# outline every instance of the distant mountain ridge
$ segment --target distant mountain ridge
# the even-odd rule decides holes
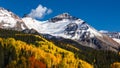
[[[105,50],[109,50],[113,51],[118,52],[120,48],[120,44],[111,38],[106,35],[101,33],[94,28],[89,25],[84,21],[76,17],[71,16],[70,14],[66,13],[61,14],[49,19],[49,20],[44,21],[40,21],[33,19],[29,17],[20,18],[13,13],[9,11],[8,11],[5,9],[1,8],[0,11],[0,28],[5,29],[10,29],[20,31],[24,31],[30,33],[37,32],[43,34],[47,34],[57,37],[55,38],[59,37],[63,37],[64,38],[73,40],[77,42],[78,43],[82,44],[84,46],[90,47],[96,49]],[[32,31],[27,31],[30,30]]]
[[[120,44],[120,32],[100,32],[107,35]]]
[[[120,39],[120,32],[105,32],[107,33],[102,33],[108,35],[109,37],[114,38]]]

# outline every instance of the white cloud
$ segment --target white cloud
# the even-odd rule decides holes
[[[53,13],[52,12],[52,10],[50,8],[47,12],[47,14]]]
[[[28,15],[33,18],[41,19],[42,18],[46,15],[52,13],[52,10],[47,8],[48,7],[41,6],[43,5],[37,5],[39,6],[35,9],[32,9],[30,13]]]

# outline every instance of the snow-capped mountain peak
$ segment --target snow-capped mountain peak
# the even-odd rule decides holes
[[[120,46],[120,45],[112,39],[105,35],[104,35],[89,25],[84,21],[76,17],[74,17],[67,13],[63,13],[63,14],[58,15],[54,17],[43,23],[40,23],[40,26],[37,28],[39,28],[38,32],[43,34],[47,34],[57,37],[61,37],[74,40],[86,46],[91,47],[97,49],[103,49],[117,51],[115,50],[118,49]],[[117,48],[116,49],[115,49],[113,48]]]
[[[19,30],[20,31],[27,28],[23,22],[21,18],[20,18],[16,15],[10,11],[5,9],[1,7],[0,8],[0,28],[8,29]]]
[[[50,20],[43,21],[39,21],[35,19],[29,17],[19,18],[18,16],[11,12],[3,8],[0,8],[0,28],[7,29],[11,29],[20,31],[24,30],[29,33],[38,32],[42,34],[47,34],[57,37],[57,38],[60,37],[73,40],[76,41],[81,44],[85,46],[90,47],[97,49],[111,50],[116,51],[119,49],[120,45],[112,39],[106,35],[103,34],[98,31],[89,25],[84,21],[83,20],[76,17],[69,15],[71,14],[65,13],[61,14],[49,19]],[[25,30],[26,28],[28,30]]]
[[[89,35],[89,37],[100,36],[102,36],[99,32],[90,26],[84,21],[76,17],[72,16],[71,15],[67,13],[63,13],[63,14],[58,15],[54,17],[49,20],[48,21],[48,22],[42,24],[42,26],[47,26],[47,28],[45,28],[45,30],[39,32],[45,33],[49,33],[56,36],[61,36],[67,38],[80,39],[81,35]],[[51,22],[53,23],[50,23]]]
[[[58,15],[50,19],[49,18],[49,22],[55,22],[60,21],[64,19],[74,20],[78,20],[79,18],[71,16],[69,13],[64,13],[59,15]]]
[[[66,14],[63,14],[56,16],[50,19],[52,19],[50,22],[49,20],[43,23],[40,23],[38,32],[42,34],[48,34],[54,36],[58,38],[58,37],[62,37],[68,39],[74,40],[81,44],[85,45],[83,46],[91,47],[97,49],[109,50],[118,51],[115,49],[119,49],[120,45],[112,39],[105,35],[104,35],[89,25],[84,21],[80,19],[74,19],[63,16]],[[66,16],[68,15],[69,17],[68,13]],[[72,17],[71,15],[70,17]]]
[[[38,31],[39,33],[48,34],[55,36],[58,36],[70,39],[83,40],[83,38],[89,38],[87,37],[91,38],[95,36],[102,36],[98,31],[93,28],[85,22],[82,20],[76,17],[74,17],[67,13],[63,13],[63,14],[58,15],[46,21],[44,21],[44,23],[41,21],[36,20],[29,17],[26,17],[22,19],[25,23],[29,29],[34,29]]]
[[[10,11],[5,9],[1,7],[0,8],[0,17],[12,17],[16,19],[17,20],[21,19],[16,15]]]
[[[58,18],[67,19],[69,19],[73,17],[68,13],[63,13],[54,17]]]

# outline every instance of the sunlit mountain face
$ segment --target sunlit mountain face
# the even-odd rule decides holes
[[[120,33],[118,32],[111,32],[107,31],[105,32],[96,30],[96,29],[88,24],[88,23],[81,19],[71,15],[67,13],[60,14],[56,16],[45,21],[42,21],[34,19],[29,16],[26,16],[22,18],[14,14],[14,13],[3,8],[0,8],[0,48],[1,50],[0,55],[1,59],[0,64],[0,68],[11,68],[13,67],[18,68],[16,67],[21,68],[19,67],[25,68],[25,66],[28,68],[36,68],[34,67],[43,68],[92,68],[109,68],[113,65],[118,63],[119,65],[120,57],[119,53],[120,49],[120,36],[119,38]]]

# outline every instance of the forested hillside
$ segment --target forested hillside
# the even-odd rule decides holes
[[[55,38],[51,38],[53,39],[49,39],[47,40],[51,41],[58,46],[69,51],[72,51],[75,55],[75,56],[80,58],[81,59],[86,61],[93,65],[94,65],[95,68],[110,68],[112,63],[116,62],[120,62],[120,54],[118,53],[117,53],[110,51],[98,50],[83,46],[80,44],[79,44],[76,42],[72,40],[66,39],[62,39],[58,40]]]
[[[24,33],[16,31],[8,30],[6,30],[0,29],[0,61],[0,68],[116,68],[120,66],[120,54],[118,53],[113,52],[109,51],[96,50],[94,49],[82,46],[79,44],[71,40],[65,39],[58,40],[54,38],[52,39],[46,39],[43,37],[39,35],[29,34]]]
[[[92,65],[87,63],[87,62],[80,59],[76,57],[74,53],[61,48],[55,45],[51,42],[48,41],[40,36],[31,34],[25,34],[20,32],[14,31],[4,30],[0,30],[0,51],[1,49],[0,54],[0,68],[93,68],[93,66]]]

